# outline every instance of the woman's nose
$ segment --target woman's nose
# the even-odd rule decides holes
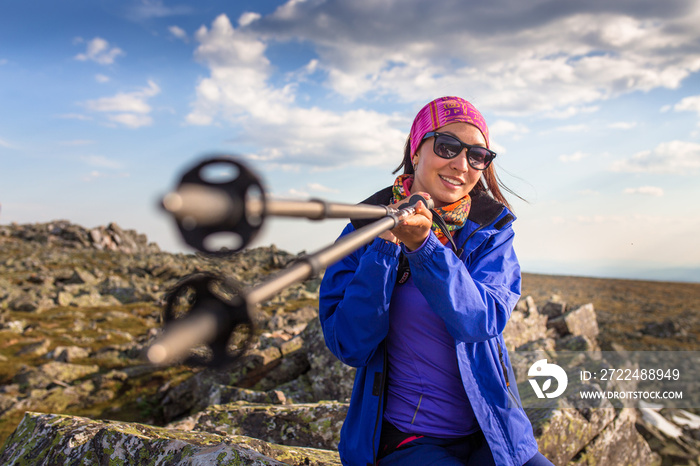
[[[451,167],[461,171],[468,171],[469,167],[468,160],[467,161],[468,153],[468,149],[463,148],[459,154],[455,158],[451,159],[450,163]]]

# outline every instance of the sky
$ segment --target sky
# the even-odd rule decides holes
[[[261,177],[267,195],[282,199],[318,199],[355,204],[392,182],[413,117],[424,104],[441,95],[459,95],[476,105],[489,125],[496,169],[503,183],[525,199],[510,197],[516,216],[516,250],[524,272],[700,282],[700,3],[696,1],[621,1],[503,0],[490,2],[394,0],[183,1],[149,0],[3,0],[0,21],[0,223],[33,223],[64,219],[89,227],[113,223],[145,233],[167,251],[191,251],[180,239],[171,219],[158,208],[159,199],[176,185],[182,174],[203,159],[218,154],[236,155]],[[345,220],[317,221],[271,218],[252,246],[274,245],[289,252],[314,252],[332,243],[344,226]]]

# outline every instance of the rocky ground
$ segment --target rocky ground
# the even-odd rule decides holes
[[[142,235],[111,225],[90,230],[61,221],[48,224],[0,226],[0,443],[13,433],[0,455],[3,465],[37,453],[56,462],[116,455],[130,463],[147,462],[141,456],[161,452],[163,463],[220,457],[222,465],[231,458],[246,459],[247,464],[338,464],[336,447],[352,384],[353,370],[336,361],[325,348],[317,319],[318,278],[293,286],[261,305],[257,312],[260,327],[255,346],[233,367],[223,370],[183,367],[155,367],[143,362],[143,352],[159,333],[163,294],[181,277],[196,271],[218,271],[250,287],[293,262],[297,257],[272,247],[248,250],[221,261],[194,255],[163,253]],[[697,350],[700,285],[589,279],[524,275],[524,297],[505,332],[519,382],[528,384],[523,368],[532,361],[519,361],[517,355],[540,349],[551,355],[568,351],[667,349]],[[640,409],[620,409],[608,404],[580,407],[563,398],[546,406],[525,407],[536,429],[540,449],[557,464],[698,464],[700,428],[692,412],[645,406]],[[58,445],[73,445],[71,453]]]

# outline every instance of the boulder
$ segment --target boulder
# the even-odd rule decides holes
[[[243,435],[282,445],[311,447],[332,450],[337,450],[340,437],[340,430],[347,413],[348,403],[324,402],[308,404],[276,405],[253,405],[242,402],[231,403],[231,404],[211,406],[188,419],[176,423],[171,426],[186,427],[196,431],[203,431],[227,435]]]
[[[568,464],[571,466],[608,465],[652,465],[661,463],[659,456],[652,451],[647,443],[635,427],[635,417],[634,410],[628,409],[622,409],[612,423],[597,436],[581,453],[575,460]]]
[[[292,449],[242,437],[226,437],[204,432],[189,432],[114,421],[96,421],[80,417],[33,413],[28,412],[0,452],[0,464],[36,464],[39,458],[43,464],[141,464],[145,463],[157,465],[190,464],[195,465],[228,464],[267,465],[304,464],[309,465],[340,464],[336,452],[296,447]]]
[[[504,331],[503,334],[507,349],[511,351],[529,342],[547,338],[547,317],[539,313],[531,297],[524,299],[526,306],[519,306],[513,311]]]
[[[552,399],[534,401],[523,395],[530,392],[524,387],[519,390],[528,416],[533,425],[533,429],[538,443],[540,452],[556,465],[565,465],[584,449],[587,444],[604,430],[615,418],[615,409],[604,399],[596,409],[583,408],[579,410],[571,399],[563,397]],[[534,409],[527,406],[539,406]]]
[[[303,351],[307,356],[309,363],[309,369],[301,383],[278,387],[291,399],[301,398],[303,395],[294,388],[301,388],[307,391],[313,401],[330,400],[349,401],[354,383],[355,369],[340,362],[326,347],[320,322],[317,318],[309,322],[302,335],[304,343]]]
[[[546,326],[556,330],[560,336],[573,335],[582,335],[592,340],[596,339],[599,333],[596,315],[593,304],[589,303],[578,308],[563,315],[549,320]]]
[[[558,317],[562,315],[566,312],[566,303],[559,300],[553,300],[547,302],[542,308],[541,313],[549,318],[553,318]]]

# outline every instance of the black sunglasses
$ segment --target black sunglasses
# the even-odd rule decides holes
[[[435,154],[444,159],[452,159],[458,156],[461,152],[463,148],[467,149],[467,159],[470,166],[476,170],[485,170],[497,155],[496,153],[482,146],[470,145],[449,134],[436,132],[427,132],[423,138],[423,140],[433,137],[435,138],[433,148]]]

